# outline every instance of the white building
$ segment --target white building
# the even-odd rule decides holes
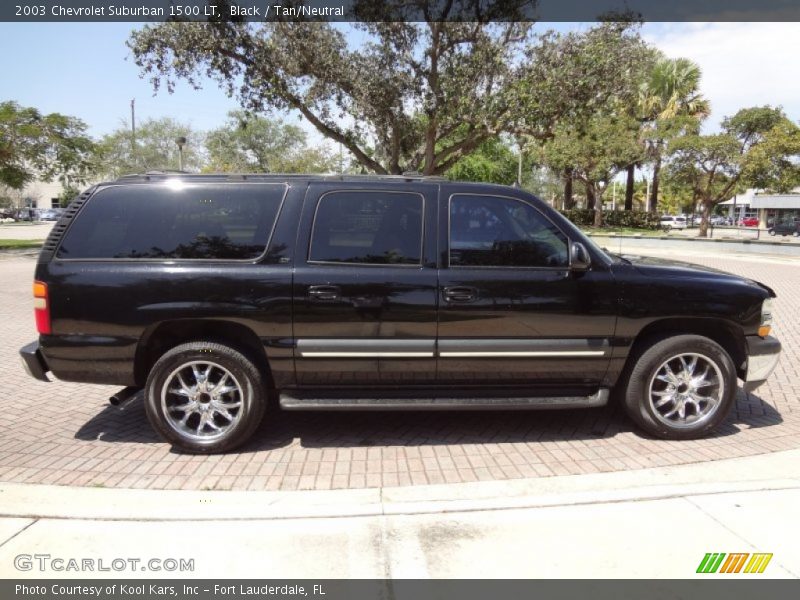
[[[768,222],[778,222],[796,217],[800,219],[800,188],[796,188],[792,193],[784,194],[774,194],[762,193],[751,189],[719,204],[726,209],[727,214],[737,220],[746,217],[759,217],[759,227],[768,228]]]
[[[735,222],[747,217],[753,217],[757,216],[757,210],[750,205],[756,194],[756,190],[752,189],[748,189],[743,193],[738,194],[723,202],[719,203],[719,206],[723,207],[723,212]]]
[[[758,210],[759,227],[766,228],[773,222],[777,223],[785,220],[800,219],[800,193],[791,193],[789,194],[759,194],[755,195],[751,203],[751,207]]]
[[[19,194],[22,207],[39,208],[39,209],[60,207],[60,201],[59,196],[63,193],[63,188],[61,183],[57,181],[50,182],[34,181],[25,186]]]

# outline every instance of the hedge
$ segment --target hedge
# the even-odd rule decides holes
[[[658,214],[648,212],[632,211],[603,211],[602,221],[603,227],[625,227],[658,230],[660,227],[660,218]],[[590,209],[570,209],[559,211],[577,226],[593,226],[594,222],[594,210]]]

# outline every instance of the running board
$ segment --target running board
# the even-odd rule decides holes
[[[327,398],[305,397],[300,398],[281,392],[279,399],[280,407],[285,410],[378,410],[482,410],[489,409],[498,410],[521,409],[559,409],[597,407],[607,405],[610,390],[602,388],[590,396],[538,397],[484,398],[347,398]]]

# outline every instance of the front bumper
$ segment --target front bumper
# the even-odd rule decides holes
[[[19,350],[24,368],[29,375],[41,381],[50,382],[46,374],[50,370],[40,348],[38,340],[26,345]]]
[[[746,341],[748,358],[745,378],[743,387],[745,391],[752,391],[764,383],[774,369],[778,362],[781,350],[781,343],[775,338],[770,336],[763,338],[756,336],[747,336]]]

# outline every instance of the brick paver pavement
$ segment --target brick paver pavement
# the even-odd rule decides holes
[[[194,456],[177,454],[155,436],[146,420],[140,398],[118,410],[106,402],[114,387],[58,382],[46,384],[27,377],[19,363],[17,348],[35,338],[30,292],[34,259],[0,255],[0,364],[4,364],[0,402],[3,427],[0,437],[0,481],[107,487],[174,489],[316,489],[396,486],[606,472],[731,458],[800,447],[800,365],[800,262],[696,256],[693,261],[764,281],[777,290],[775,332],[784,344],[784,354],[769,382],[750,395],[739,390],[736,409],[714,438],[688,442],[659,441],[642,436],[616,408],[549,412],[349,413],[279,413],[264,422],[254,439],[242,451],[222,456]]]

